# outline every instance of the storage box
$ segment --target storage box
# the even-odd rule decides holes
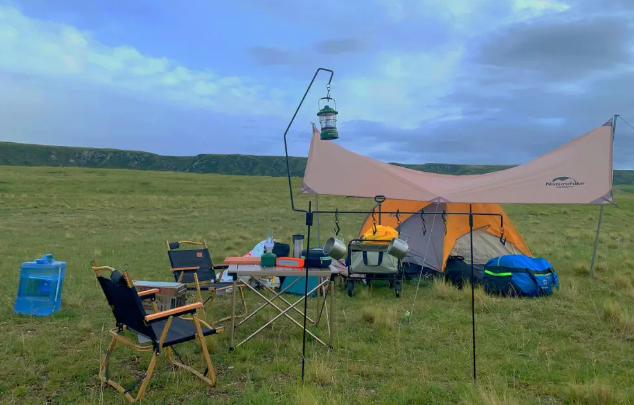
[[[20,271],[20,280],[14,308],[14,312],[30,315],[35,315],[40,316],[49,315],[60,310],[62,287],[66,269],[66,262],[59,261],[55,261],[51,254],[47,254],[33,261],[22,263]]]
[[[182,283],[172,282],[142,281],[134,281],[133,283],[135,287],[139,292],[155,288],[159,289],[159,293],[155,293],[156,299],[156,303],[159,311],[163,311],[181,306],[186,305],[186,285]],[[153,311],[151,300],[142,300],[143,306],[147,313],[152,313]]]

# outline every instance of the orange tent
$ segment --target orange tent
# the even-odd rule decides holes
[[[408,240],[410,251],[404,261],[420,265],[436,271],[444,271],[449,256],[463,256],[470,264],[470,238],[469,215],[429,214],[433,212],[460,213],[469,213],[469,203],[435,203],[388,199],[382,203],[381,210],[388,212],[428,212],[424,215],[416,214],[400,215],[398,221],[395,214],[381,214],[381,225],[390,226],[400,231]],[[490,258],[506,254],[522,254],[531,256],[531,252],[517,229],[506,214],[498,204],[471,204],[473,213],[490,213],[495,215],[473,215],[474,243],[474,263],[483,264]],[[374,219],[370,214],[363,224],[359,236],[373,228]],[[378,209],[375,217],[378,222]]]

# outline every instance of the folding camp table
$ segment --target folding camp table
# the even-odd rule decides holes
[[[247,342],[278,319],[284,317],[303,330],[303,324],[288,314],[291,310],[303,316],[304,312],[297,306],[306,299],[305,295],[292,303],[281,295],[297,282],[305,282],[306,270],[278,267],[263,267],[259,265],[247,265],[231,264],[226,272],[233,279],[231,324],[230,339],[230,351]],[[318,326],[324,309],[328,333],[328,344],[306,328],[306,333],[325,346],[331,348],[334,334],[333,325],[334,287],[334,280],[341,270],[331,265],[329,269],[315,268],[308,268],[308,277],[316,276],[321,278],[317,286],[309,290],[307,295],[324,288],[325,292],[315,321],[307,316],[307,321]],[[241,283],[265,302],[236,325],[235,305],[236,293],[237,288]],[[277,314],[239,343],[235,344],[234,338],[237,327],[242,325],[257,313],[268,306],[278,310]],[[260,281],[260,277],[298,277],[295,281],[277,293]],[[251,285],[251,281],[260,286],[265,293],[273,294],[271,298],[267,297]],[[243,281],[240,277],[248,277],[248,282]],[[276,300],[280,301],[281,305],[276,304]]]

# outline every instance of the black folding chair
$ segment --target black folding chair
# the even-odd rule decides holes
[[[101,361],[99,376],[102,382],[109,384],[123,394],[128,401],[135,402],[141,399],[144,395],[158,358],[163,349],[173,365],[191,372],[210,386],[214,386],[216,382],[216,375],[206,346],[205,337],[220,332],[220,328],[216,329],[197,317],[197,309],[202,308],[203,304],[199,302],[159,312],[155,301],[155,294],[160,291],[156,288],[138,293],[134,287],[132,280],[126,271],[121,272],[111,267],[103,266],[99,268],[94,260],[91,266],[96,275],[115,317],[116,327],[108,332],[113,337]],[[153,352],[148,368],[144,375],[126,387],[109,378],[109,359],[118,341],[139,352]],[[207,367],[206,371],[202,373],[174,359],[172,346],[194,340],[198,340]],[[130,330],[149,339],[150,343],[143,345],[137,344],[123,335],[124,330]],[[154,313],[146,314],[141,301],[151,299]],[[136,397],[131,396],[131,391],[140,383]],[[110,271],[110,277],[103,276],[101,271]],[[185,319],[180,316],[190,314],[193,318]]]
[[[170,242],[166,241],[166,246],[174,277],[177,282],[186,284],[187,290],[196,292],[198,300],[205,305],[212,304],[217,292],[229,289],[233,287],[233,283],[219,281],[223,270],[227,269],[228,266],[224,265],[214,266],[205,240],[201,242],[189,241]],[[247,306],[242,289],[244,286],[238,285],[238,291],[242,302],[243,312],[238,317],[246,316],[247,310]],[[209,292],[209,296],[203,301],[203,291]],[[229,320],[232,317],[228,316],[217,321],[221,322]],[[182,248],[182,245],[196,246],[198,248]],[[204,306],[202,312],[206,314]],[[220,271],[216,275],[216,269]]]

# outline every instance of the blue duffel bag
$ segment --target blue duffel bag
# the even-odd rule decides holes
[[[488,293],[515,296],[532,296],[551,295],[554,287],[558,289],[559,285],[558,277],[551,264],[546,260],[542,258],[534,258],[522,255],[505,255],[491,259],[486,263],[483,278],[483,284],[485,289]]]

